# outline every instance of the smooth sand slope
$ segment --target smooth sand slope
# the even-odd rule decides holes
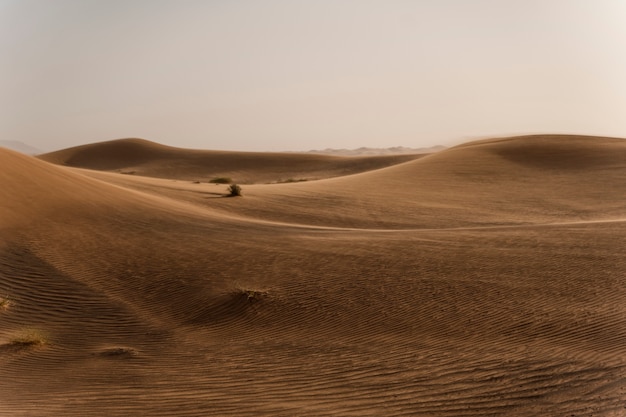
[[[626,141],[608,138],[536,136],[474,142],[416,160],[345,176],[297,183],[245,185],[242,198],[224,198],[224,185],[196,184],[184,177],[162,179],[57,166],[0,148],[0,415],[50,416],[205,415],[352,416],[413,415],[434,416],[622,416],[626,409]]]

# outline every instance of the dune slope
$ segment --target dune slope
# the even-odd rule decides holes
[[[83,171],[57,166],[9,151],[0,151],[0,368],[0,414],[46,416],[176,415],[187,416],[267,415],[271,416],[426,415],[431,416],[540,415],[615,416],[623,414],[626,388],[626,272],[624,208],[615,194],[623,183],[622,141],[572,138],[577,153],[555,136],[474,143],[390,168],[316,182],[246,186],[243,198],[219,198],[220,186]],[[576,168],[571,164],[555,167],[540,149],[569,149],[572,160],[593,152],[595,162]],[[420,203],[440,211],[419,223],[410,209],[417,185],[422,186]],[[392,223],[382,216],[376,222],[369,217],[385,208],[400,219]],[[483,195],[500,193],[510,200],[497,206]],[[611,187],[593,195],[598,179],[610,182]],[[335,198],[343,192],[359,201],[357,206]],[[534,195],[536,209],[528,214],[524,199]],[[531,146],[526,158],[509,148]],[[514,214],[520,217],[504,228],[496,226]],[[579,210],[562,216],[554,207]],[[519,167],[514,176],[498,169]],[[438,189],[444,182],[453,193]],[[404,196],[398,203],[387,195]],[[521,184],[537,186],[526,192]]]

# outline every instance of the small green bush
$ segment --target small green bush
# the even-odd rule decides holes
[[[236,184],[233,184],[229,186],[228,190],[229,192],[228,196],[231,197],[241,196],[241,188],[240,186]]]
[[[232,179],[229,177],[216,177],[214,178],[213,178],[209,181],[210,183],[221,184],[228,184],[232,183]]]

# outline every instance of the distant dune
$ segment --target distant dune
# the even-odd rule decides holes
[[[347,156],[381,155],[415,154],[433,153],[446,149],[442,146],[435,146],[427,148],[412,148],[397,146],[398,147],[378,148],[362,147],[355,149],[337,149],[329,148],[322,150],[311,150],[307,152],[309,153],[330,155]]]
[[[80,146],[38,156],[43,160],[60,165],[162,178],[207,181],[217,177],[228,177],[239,183],[263,183],[305,179],[310,180],[352,174],[384,167],[419,158],[424,155],[412,155],[367,156],[354,158],[345,158],[306,154],[237,152],[219,151],[193,150],[170,147],[140,139],[122,139]]]
[[[42,153],[42,151],[36,148],[24,143],[19,141],[9,140],[0,140],[0,147],[8,148],[9,149],[29,155],[36,155]]]
[[[93,144],[35,157],[0,148],[0,416],[67,416],[295,416],[619,416],[624,414],[626,355],[626,140],[598,137],[540,135],[475,141],[426,156],[364,158],[181,150],[134,139]],[[225,198],[227,184],[194,183],[214,175],[233,176],[243,183],[243,197]],[[269,184],[279,178],[317,178],[320,180]]]

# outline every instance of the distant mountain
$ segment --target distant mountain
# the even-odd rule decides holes
[[[30,155],[34,155],[42,153],[42,151],[29,145],[19,141],[9,140],[0,140],[0,147],[4,147],[18,152]]]
[[[436,146],[425,148],[410,148],[401,146],[385,148],[376,148],[362,147],[355,149],[335,149],[329,148],[322,150],[311,150],[306,153],[342,156],[356,156],[379,155],[417,154],[432,153],[447,149],[443,146]]]

